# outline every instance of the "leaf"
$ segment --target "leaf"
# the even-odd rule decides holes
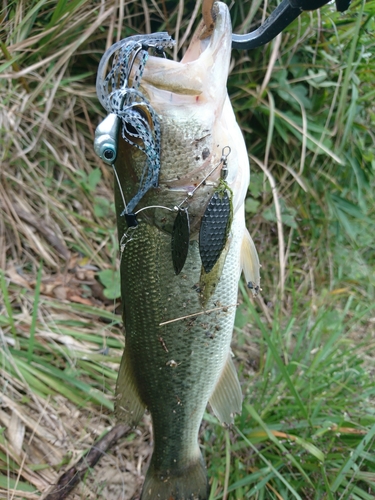
[[[94,209],[94,213],[96,217],[100,218],[107,217],[114,213],[114,205],[108,199],[101,196],[96,196],[95,198]]]
[[[235,326],[240,329],[243,329],[249,322],[249,313],[246,304],[241,304],[237,307],[236,311],[235,320]]]
[[[100,182],[101,178],[101,170],[98,168],[94,168],[89,174],[87,179],[88,185],[88,187],[90,191],[94,191],[98,183]]]
[[[118,270],[114,270],[106,269],[108,270],[103,270],[99,272],[97,276],[105,288],[104,293],[105,296],[110,299],[115,299],[121,296],[120,279],[120,274]]]
[[[266,184],[264,182],[264,177],[263,173],[251,173],[250,180],[249,190],[253,198],[257,198],[264,192]]]
[[[245,202],[245,211],[248,213],[257,213],[258,209],[260,205],[260,202],[252,198],[248,197]]]
[[[358,206],[336,194],[332,194],[331,197],[332,200],[335,204],[338,209],[355,218],[371,223],[374,221],[367,217]]]
[[[32,492],[36,492],[36,488],[28,483],[24,482],[25,481],[17,480],[13,479],[8,476],[5,476],[1,474],[0,477],[0,487],[5,489],[9,492],[10,489],[14,489],[15,491]]]
[[[287,206],[283,198],[280,198],[281,214],[283,224],[284,224],[295,229],[297,228],[297,224],[295,218],[297,211],[293,208]],[[273,205],[263,210],[262,214],[265,219],[273,222],[277,222],[276,212],[274,205]]]
[[[339,487],[344,479],[344,475],[349,472],[351,468],[353,476],[355,476],[356,464],[356,460],[361,457],[366,448],[373,449],[373,444],[375,437],[375,423],[371,428],[367,434],[361,441],[358,445],[354,452],[350,454],[344,465],[339,472],[336,478],[331,487],[331,492],[336,492]]]
[[[327,77],[327,73],[325,70],[321,69],[316,71],[312,69],[308,69],[307,72],[310,77],[308,81],[311,84],[318,87],[320,83],[326,82]]]

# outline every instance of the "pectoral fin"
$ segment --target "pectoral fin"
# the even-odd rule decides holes
[[[135,427],[143,415],[145,410],[145,406],[140,398],[132,371],[127,348],[125,347],[119,370],[116,387],[116,392],[115,413],[117,420]]]
[[[249,288],[252,289],[254,296],[260,289],[260,265],[258,255],[253,241],[247,229],[245,231],[242,242],[241,251],[241,264],[243,272],[244,273],[246,282]]]
[[[242,393],[235,367],[231,358],[231,354],[230,352],[224,369],[212,395],[209,401],[214,412],[217,417],[222,423],[226,423],[228,424],[233,423],[233,413],[241,413],[242,405]]]

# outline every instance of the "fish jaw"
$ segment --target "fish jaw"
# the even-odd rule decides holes
[[[191,219],[191,236],[197,238],[200,222],[208,203],[220,181],[221,159],[225,147],[229,151],[227,184],[233,193],[232,205],[235,212],[241,208],[249,182],[249,167],[246,146],[232,109],[226,88],[231,52],[231,28],[229,12],[225,4],[217,2],[215,30],[211,37],[202,41],[198,38],[202,27],[199,27],[182,61],[178,62],[150,56],[146,65],[140,87],[159,116],[161,131],[161,165],[158,188],[150,190],[139,203],[138,209],[161,205],[171,208],[179,206],[201,181],[206,180],[189,202],[189,212]],[[120,137],[118,158],[116,165],[126,199],[133,198],[137,189],[137,182],[142,176],[145,169],[145,155]],[[175,214],[162,209],[145,210],[142,215],[150,223],[167,232],[172,233]]]
[[[231,22],[228,7],[223,3],[217,1],[214,5],[216,13],[215,29],[211,37],[203,40],[198,39],[204,24],[198,27],[184,56],[180,62],[152,57],[147,62],[141,84],[142,91],[148,96],[155,110],[161,118],[163,144],[162,145],[162,157],[163,171],[160,183],[167,182],[173,186],[187,188],[194,184],[194,179],[188,179],[190,172],[193,178],[198,169],[201,174],[207,174],[214,165],[219,162],[225,142],[219,141],[217,128],[222,128],[224,102],[228,99],[226,85],[228,76],[231,53]],[[178,166],[179,182],[173,181],[176,173],[176,161],[170,164],[171,168],[169,173],[169,158],[163,157],[163,152],[168,150],[169,144],[178,142],[179,135],[183,151],[189,155],[189,164]],[[220,172],[218,169],[209,179],[218,180]],[[192,145],[198,146],[193,151]],[[173,134],[166,134],[170,130]],[[188,132],[194,129],[194,133]],[[173,130],[176,126],[178,130]]]
[[[198,39],[203,27],[202,22],[198,27],[184,56],[180,62],[153,57],[149,57],[143,76],[142,85],[145,91],[149,93],[150,99],[156,107],[160,103],[165,104],[170,99],[182,105],[190,99],[195,100],[199,97],[198,101],[202,103],[214,99],[219,99],[218,107],[222,106],[221,100],[225,98],[226,90],[226,83],[228,75],[231,52],[231,41],[232,31],[229,11],[225,3],[215,2],[216,13],[215,30],[211,36],[203,40]],[[169,95],[164,94],[169,91]]]

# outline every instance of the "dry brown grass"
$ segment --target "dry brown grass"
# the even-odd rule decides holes
[[[107,298],[97,276],[100,270],[118,268],[118,249],[112,193],[112,174],[94,155],[93,142],[95,127],[103,115],[96,98],[94,86],[96,69],[103,50],[115,41],[136,32],[167,30],[178,40],[175,53],[189,37],[198,16],[199,1],[191,9],[182,2],[130,1],[125,0],[58,2],[19,0],[5,6],[2,13],[1,43],[2,47],[0,90],[0,268],[2,280],[0,308],[0,346],[2,388],[0,406],[0,498],[40,498],[58,478],[59,474],[83,455],[103,432],[115,424],[111,413],[114,385],[123,345],[118,301]],[[146,416],[140,429],[108,453],[71,498],[129,499],[139,488],[150,452],[150,419]],[[294,294],[287,290],[284,305],[287,312],[292,310],[296,294],[315,296],[314,284],[323,274],[317,251],[309,247],[302,230],[297,228],[302,241],[299,251],[289,252],[292,242],[292,231],[280,260],[285,269],[287,255],[296,266],[281,279],[282,289],[294,271],[300,279]],[[276,226],[258,215],[252,222],[261,232],[267,224],[267,230],[256,238],[261,249],[268,255],[267,278],[262,284],[273,301],[278,295],[278,243]],[[247,377],[269,362],[260,340],[259,330],[251,321],[234,347]],[[258,304],[266,324],[272,324],[274,313],[265,301]],[[327,300],[332,301],[332,289],[314,303],[316,310]],[[253,467],[253,458],[243,453],[244,467]],[[249,65],[249,58],[241,56],[241,64]],[[281,179],[291,185],[289,173]],[[37,277],[42,261],[40,285]],[[250,337],[256,345],[248,346]],[[58,13],[58,6],[67,11]],[[246,22],[251,22],[253,11]]]
[[[100,390],[100,365],[93,373],[85,369],[85,363],[90,365],[90,355],[102,357],[98,364],[105,365],[112,375],[112,389],[102,388],[109,407],[122,343],[121,329],[111,325],[111,313],[116,305],[103,296],[103,287],[95,277],[96,271],[116,266],[117,250],[112,199],[111,176],[95,157],[92,144],[96,122],[100,119],[94,86],[95,66],[108,39],[109,44],[118,19],[117,10],[124,2],[107,2],[101,5],[87,1],[51,23],[51,5],[46,2],[38,7],[36,20],[32,16],[31,2],[22,1],[8,6],[4,13],[9,15],[2,28],[2,41],[6,47],[3,60],[15,57],[18,61],[7,68],[2,67],[0,115],[1,145],[0,223],[0,267],[4,273],[5,288],[11,314],[1,311],[2,317],[12,318],[1,325],[3,391],[1,401],[0,422],[5,431],[0,444],[3,481],[0,485],[0,498],[36,498],[55,483],[62,467],[72,463],[86,451],[99,435],[114,424],[109,411],[91,402],[88,394],[59,379],[38,361],[45,359],[55,369],[70,371],[96,390]],[[92,475],[75,498],[98,498],[101,494],[108,496],[101,486],[111,471],[130,470],[122,490],[135,488],[140,473],[127,458],[128,451],[121,455],[121,465],[115,451],[103,461],[103,479],[97,480]],[[33,321],[37,271],[43,260],[43,268],[37,312]],[[28,348],[32,329],[35,342],[31,360],[21,356]],[[110,348],[102,355],[107,337],[116,339],[116,348]],[[95,180],[89,177],[94,168],[98,169]],[[83,64],[84,58],[90,58],[90,69]],[[73,310],[71,304],[87,309]]]
[[[118,268],[118,252],[112,191],[112,175],[96,156],[93,149],[94,130],[104,113],[97,100],[94,86],[98,62],[104,50],[117,40],[135,32],[143,32],[165,21],[170,31],[177,18],[184,34],[180,43],[187,39],[198,14],[199,1],[192,17],[181,24],[183,4],[179,4],[167,14],[165,3],[115,0],[98,3],[93,0],[74,2],[32,2],[22,0],[4,5],[1,37],[2,49],[0,119],[1,168],[0,177],[0,268],[3,273],[3,305],[0,304],[3,384],[0,419],[4,431],[0,445],[0,461],[4,475],[0,488],[0,498],[37,498],[56,482],[61,469],[76,461],[104,431],[114,424],[110,409],[117,369],[123,346],[118,302],[106,298],[97,275],[99,270]],[[141,430],[135,432],[133,437],[108,454],[101,462],[99,475],[91,473],[74,498],[129,498],[141,484],[144,463],[150,452],[148,418]],[[66,371],[71,378],[65,382],[57,377],[53,369]],[[72,384],[74,377],[87,384],[83,389]],[[101,391],[102,397],[95,400],[89,394],[91,390]],[[41,262],[43,266],[40,286],[36,281]],[[32,336],[33,347],[30,357],[26,356]],[[106,408],[100,405],[101,400],[107,400]],[[52,369],[43,365],[43,359]]]

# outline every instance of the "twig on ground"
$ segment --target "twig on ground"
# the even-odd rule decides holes
[[[52,489],[44,498],[44,500],[62,500],[66,498],[79,483],[89,469],[95,466],[103,455],[116,443],[116,441],[123,437],[131,430],[130,426],[123,424],[117,424],[104,436],[93,445],[86,455],[81,458],[77,463],[63,474],[59,479],[56,485],[54,485]]]
[[[65,244],[46,223],[42,220],[37,218],[31,213],[26,211],[22,208],[16,203],[13,203],[13,208],[20,219],[35,228],[47,241],[58,253],[64,260],[68,260],[70,256],[70,253]]]

